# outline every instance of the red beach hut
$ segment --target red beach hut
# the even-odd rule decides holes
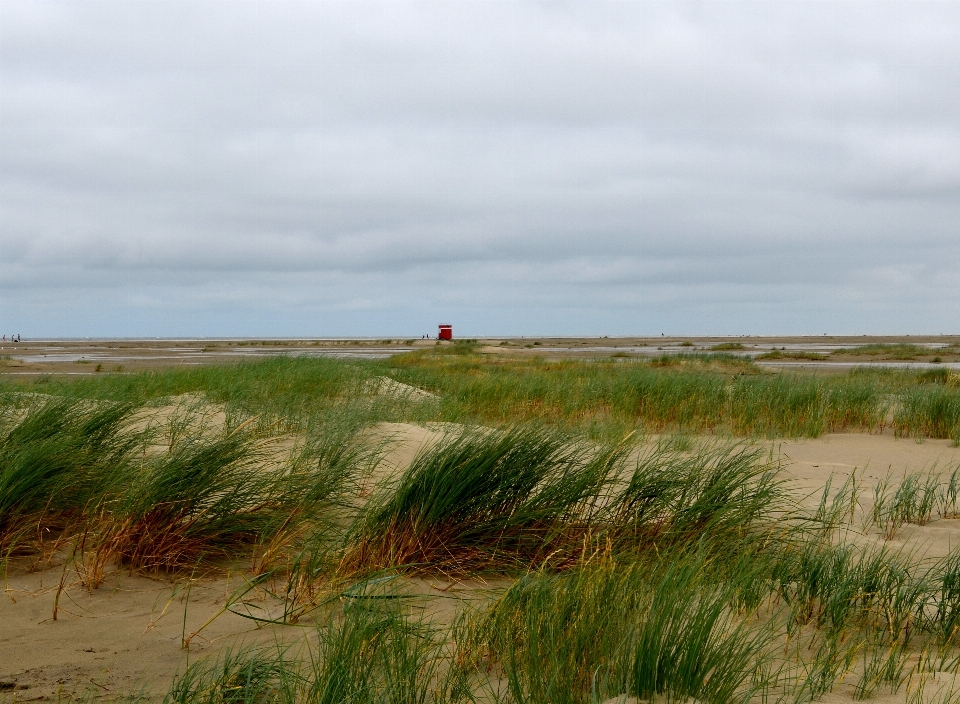
[[[452,325],[448,324],[439,324],[438,340],[452,340]]]

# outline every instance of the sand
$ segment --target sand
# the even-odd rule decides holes
[[[872,505],[874,486],[888,476],[898,483],[907,472],[940,472],[948,474],[960,464],[960,448],[953,447],[951,441],[926,439],[921,444],[912,439],[896,438],[890,432],[879,435],[853,434],[834,434],[811,440],[776,441],[772,446],[775,455],[779,453],[784,464],[783,476],[790,479],[792,494],[806,506],[817,506],[826,482],[832,476],[832,487],[837,490],[854,470],[862,486],[857,523]],[[932,559],[942,557],[960,545],[960,520],[939,519],[922,526],[908,524],[901,528],[894,539],[886,541],[872,531],[857,542],[872,541]]]
[[[104,695],[120,695],[144,688],[158,695],[168,688],[175,674],[191,661],[243,643],[269,643],[310,637],[308,628],[274,626],[260,627],[253,621],[222,609],[230,594],[244,583],[238,574],[228,579],[222,572],[177,582],[114,570],[98,590],[86,591],[60,563],[45,568],[14,561],[4,582],[5,595],[0,601],[0,683],[0,699],[22,701],[55,698],[59,693],[93,689]],[[839,486],[855,468],[867,488],[863,496],[872,497],[872,485],[890,473],[949,468],[960,464],[960,450],[947,441],[898,439],[889,434],[873,435],[828,435],[818,439],[765,441],[759,444],[782,458],[784,477],[790,479],[796,499],[814,505],[828,477],[834,475],[834,486]],[[376,480],[395,474],[410,462],[419,450],[443,436],[444,426],[422,428],[406,424],[382,424],[375,432],[390,441]],[[923,550],[931,557],[944,555],[960,543],[960,520],[936,520],[925,526],[906,526],[890,545]],[[410,580],[407,586],[429,601],[436,597],[429,609],[447,620],[456,610],[458,601],[503,585],[474,582],[452,583],[441,580]],[[252,595],[256,607],[269,614],[280,605],[261,593]],[[60,579],[65,580],[55,621],[53,615]],[[851,701],[847,695],[832,694],[823,701]],[[905,693],[891,697],[878,697],[876,701],[905,701]]]
[[[20,702],[56,698],[58,694],[95,689],[101,693],[121,695],[145,688],[161,693],[171,684],[173,675],[191,660],[221,650],[224,646],[289,639],[303,633],[289,633],[292,629],[259,626],[253,621],[222,610],[229,593],[242,585],[241,579],[201,579],[178,583],[115,571],[98,589],[91,592],[76,584],[68,584],[59,597],[56,621],[53,616],[62,567],[30,572],[15,564],[7,579],[0,614],[0,681],[17,688],[0,695]],[[276,605],[265,599],[261,605],[267,610]],[[215,619],[205,628],[200,628],[214,615]],[[191,638],[188,649],[183,645],[186,638]]]

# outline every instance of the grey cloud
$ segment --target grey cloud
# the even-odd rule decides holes
[[[163,311],[156,334],[176,333],[207,308],[211,333],[262,334],[251,326],[282,320],[281,334],[316,334],[314,311],[324,311],[326,334],[398,334],[442,314],[476,325],[555,324],[554,333],[647,333],[671,320],[693,332],[725,332],[789,322],[796,332],[819,332],[821,318],[853,327],[870,322],[872,332],[910,332],[937,327],[960,308],[960,72],[960,7],[951,2],[534,3],[530,2],[290,3],[63,3],[10,0],[0,5],[0,282],[4,321],[33,321],[47,334],[76,334],[91,324],[99,334],[144,330],[139,311]],[[51,312],[58,300],[75,312],[68,320]]]

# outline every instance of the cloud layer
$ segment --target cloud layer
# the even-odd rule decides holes
[[[417,335],[451,320],[463,334],[957,333],[960,305],[960,5],[953,2],[432,2],[5,2],[0,9],[0,324],[24,335]]]

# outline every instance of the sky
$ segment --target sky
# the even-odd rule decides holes
[[[0,329],[25,337],[180,336],[420,336],[452,322],[456,336],[549,335],[960,334],[960,2],[809,1],[707,2],[459,0],[428,2],[143,1],[75,2],[0,0]]]

